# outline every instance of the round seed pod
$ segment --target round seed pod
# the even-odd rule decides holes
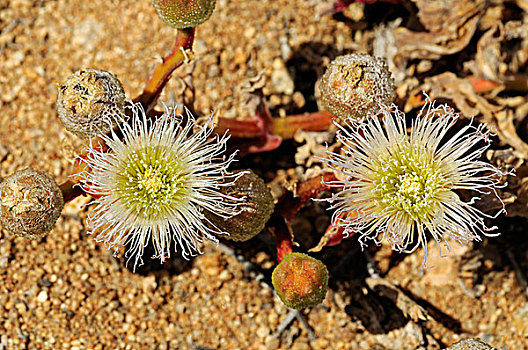
[[[52,176],[46,172],[32,168],[28,168],[17,172],[3,179],[0,185],[0,222],[4,228],[11,233],[25,238],[36,239],[46,235],[53,227],[60,215],[64,204],[62,192]]]
[[[100,134],[108,133],[118,122],[123,120],[125,115],[125,105],[126,97],[122,85],[115,75],[105,71],[90,69],[83,69],[76,72],[69,77],[64,84],[59,86],[58,91],[57,107],[59,118],[67,130],[83,139],[93,137]]]
[[[206,21],[211,15],[214,9],[216,0],[153,0],[154,7],[159,17],[169,26],[179,29],[192,28]]]
[[[446,350],[495,350],[491,346],[477,338],[478,339],[468,339],[462,340],[446,348]]]
[[[328,272],[326,266],[319,260],[302,253],[290,253],[284,257],[280,263],[274,270],[272,274],[272,283],[278,296],[287,307],[294,309],[300,309],[316,305],[320,303],[324,300],[328,286]]]
[[[246,202],[242,207],[242,213],[228,219],[223,218],[206,211],[205,213],[208,219],[219,228],[231,234],[224,237],[230,240],[237,241],[246,241],[252,238],[261,232],[272,214],[274,207],[274,201],[269,189],[261,178],[250,170],[246,170],[246,173],[237,179],[233,185],[223,188],[221,192],[237,197],[246,197]]]
[[[383,59],[364,54],[350,54],[348,55],[340,56],[331,62],[321,79],[319,87],[320,88],[321,100],[323,107],[340,119],[351,117],[355,119],[360,119],[366,116],[369,112],[378,110],[380,104],[392,104],[395,95],[394,88],[394,82],[388,67]]]

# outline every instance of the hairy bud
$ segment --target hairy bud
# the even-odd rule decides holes
[[[390,72],[385,62],[382,58],[374,57],[364,54],[348,54],[350,55],[340,56],[331,62],[323,76],[320,83],[321,100],[323,107],[339,118],[343,119],[350,117],[357,119],[365,117],[367,113],[378,109],[380,104],[391,104],[394,98],[394,83]]]
[[[241,213],[228,219],[225,219],[206,211],[206,217],[210,220],[219,228],[229,233],[225,238],[235,241],[246,241],[252,238],[262,231],[274,208],[274,203],[273,198],[268,188],[262,179],[250,170],[245,170],[246,173],[237,179],[234,184],[221,190],[227,195],[239,198],[245,197],[245,203],[241,207]]]
[[[43,236],[49,232],[53,227],[60,215],[64,204],[62,193],[59,187],[51,175],[43,171],[29,168],[17,172],[3,179],[0,185],[0,222],[4,228],[13,234],[26,238],[35,239]]]
[[[153,0],[154,7],[158,15],[166,24],[175,28],[182,29],[195,27],[204,22],[210,17],[214,9],[216,0]]]
[[[108,132],[115,126],[117,122],[123,120],[125,113],[125,94],[122,85],[115,75],[105,71],[90,69],[83,69],[76,72],[69,77],[64,85],[59,86],[57,105],[58,114],[60,119],[67,130],[82,138],[90,138],[100,134],[104,134]]]
[[[276,292],[284,304],[289,308],[298,309],[304,308],[316,305],[322,302],[326,295],[328,284],[328,272],[326,266],[319,260],[302,253],[291,253],[286,256],[274,270],[272,274],[272,282]]]

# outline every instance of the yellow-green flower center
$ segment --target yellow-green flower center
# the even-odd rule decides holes
[[[116,189],[119,194],[118,196],[126,208],[140,215],[145,219],[157,219],[175,211],[187,201],[189,190],[185,164],[173,154],[168,147],[156,146],[147,146],[147,147],[131,151],[124,159],[119,166],[120,172],[117,176]]]
[[[434,162],[425,150],[412,150],[408,144],[408,149],[399,149],[396,157],[392,155],[385,157],[372,173],[375,198],[380,209],[395,212],[399,212],[410,216],[415,220],[424,221],[433,219],[436,212],[439,193],[449,188],[450,181],[443,170],[441,164]]]
[[[150,194],[159,191],[163,186],[162,174],[157,170],[152,167],[148,167],[145,172],[139,175],[138,183],[138,187],[146,190],[146,192]]]

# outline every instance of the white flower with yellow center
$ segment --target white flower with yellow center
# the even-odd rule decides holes
[[[490,133],[483,124],[476,126],[466,125],[450,138],[445,137],[449,130],[457,121],[459,115],[446,105],[437,107],[429,100],[409,126],[404,113],[384,107],[377,115],[370,115],[363,122],[357,123],[349,119],[346,126],[339,126],[338,139],[342,144],[341,153],[328,152],[329,158],[322,161],[343,175],[344,181],[331,182],[330,186],[342,189],[327,200],[337,209],[333,219],[341,218],[339,223],[345,230],[346,235],[358,232],[362,246],[369,238],[379,243],[386,239],[396,251],[411,252],[421,245],[425,251],[424,264],[427,258],[427,235],[431,236],[439,245],[443,241],[450,250],[448,239],[454,239],[462,243],[481,239],[480,234],[491,236],[489,232],[497,228],[486,226],[484,219],[497,216],[491,216],[472,206],[478,197],[464,202],[455,191],[468,190],[483,194],[495,193],[504,173],[490,164],[479,160],[484,151],[488,148]]]
[[[122,125],[108,136],[101,135],[109,149],[105,153],[94,147],[90,149],[86,160],[91,170],[79,174],[83,189],[94,197],[95,206],[87,221],[90,232],[96,234],[95,240],[104,242],[108,248],[117,250],[124,245],[130,246],[125,254],[128,260],[135,256],[135,266],[142,261],[143,249],[150,241],[155,247],[155,257],[163,261],[170,256],[170,247],[173,239],[175,248],[180,248],[184,257],[200,252],[199,243],[205,239],[217,242],[215,235],[226,234],[205,217],[204,209],[226,219],[237,215],[243,198],[235,198],[222,193],[220,188],[229,186],[244,173],[232,174],[227,170],[235,155],[223,157],[228,136],[210,138],[213,130],[211,120],[204,126],[195,125],[195,119],[188,113],[186,118],[177,115],[170,109],[155,120],[149,119],[139,107],[134,107],[132,120]]]

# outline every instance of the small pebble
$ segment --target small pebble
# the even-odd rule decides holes
[[[38,295],[37,297],[37,301],[40,303],[45,303],[43,302],[47,301],[48,297],[48,293],[46,291],[41,291]]]

